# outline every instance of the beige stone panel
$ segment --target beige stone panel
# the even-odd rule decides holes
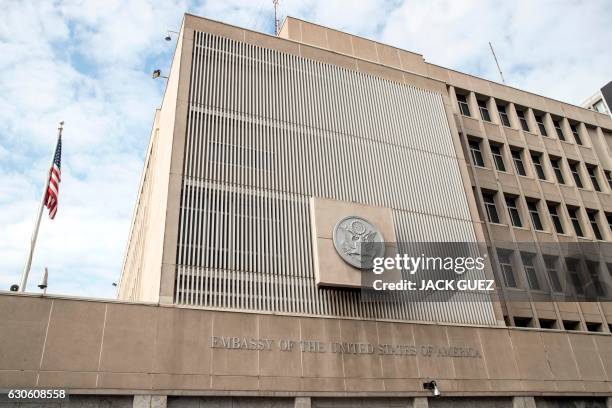
[[[384,386],[384,381],[381,379],[359,378],[348,378],[345,380],[346,388],[346,392],[380,392],[385,391]]]
[[[233,349],[211,348],[212,358],[212,370],[211,374],[218,376],[234,375],[235,376],[257,376],[259,372],[258,361],[258,353],[256,350],[242,349]],[[242,313],[232,313],[216,312],[213,316],[213,336],[243,337],[252,338],[260,338],[258,331],[257,315]]]
[[[581,381],[555,381],[555,386],[557,391],[562,392],[584,392],[584,383]]]
[[[275,350],[271,351],[259,351],[259,376],[277,376],[298,377],[302,375],[301,364],[301,352],[298,344],[294,344],[292,351],[280,351],[278,341],[285,339],[295,340],[300,338],[300,325],[299,320],[293,317],[284,317],[268,315],[263,315],[259,317],[259,338],[275,339]]]
[[[510,145],[518,147],[525,147],[526,143],[521,135],[517,130],[505,127],[504,126],[503,131]]]
[[[577,357],[576,360],[581,377],[582,380],[589,381],[605,381],[607,378],[598,350],[595,343],[595,336],[586,334],[576,334],[572,333],[567,335],[569,338],[574,353]]]
[[[562,198],[557,184],[549,181],[545,181],[541,180],[540,185],[545,200],[557,202],[560,202]]]
[[[533,241],[533,237],[531,231],[525,228],[523,228],[513,227],[514,237],[515,235],[515,240],[518,242],[531,242]]]
[[[562,148],[560,142],[556,139],[548,138],[543,136],[542,141],[543,139],[545,149],[551,154],[555,156],[561,156],[562,154]]]
[[[568,159],[577,161],[581,161],[581,159],[578,148],[576,145],[565,142],[561,142],[561,146],[562,146],[564,152]]]
[[[69,389],[91,389],[96,388],[97,373],[93,372],[63,371],[40,371],[37,387],[44,388]]]
[[[96,371],[98,367],[106,304],[95,302],[71,301],[55,299],[54,301],[42,365],[42,370]]]
[[[382,377],[380,357],[376,352],[375,345],[373,354],[357,354],[343,353],[344,376],[347,378],[377,378]],[[376,322],[369,321],[349,320],[340,320],[340,327],[341,341],[347,343],[362,343],[376,345],[378,342],[378,336]]]
[[[493,242],[494,241],[502,246],[504,242],[512,242],[512,237],[510,232],[510,228],[506,225],[491,224],[489,225],[492,238]]]
[[[287,32],[288,38],[297,41],[302,41],[301,30],[301,23],[300,21],[293,18],[288,17],[286,18]]]
[[[592,148],[583,146],[578,146],[578,149],[584,161],[591,163],[597,163],[597,157],[595,153]]]
[[[447,335],[449,340],[449,344],[453,346],[460,346],[471,347],[479,351],[480,357],[452,357],[451,359],[454,366],[454,370],[456,378],[467,379],[484,379],[488,378],[478,331],[472,328],[447,326]]]
[[[485,130],[486,137],[491,140],[494,140],[498,142],[502,143],[506,142],[501,132],[499,125],[487,122],[483,122],[483,123]]]
[[[531,307],[531,302],[512,301],[508,302],[508,306],[514,316],[525,317],[533,317],[533,311]],[[518,292],[522,292],[522,290],[517,290],[515,289],[511,291]]]
[[[151,389],[152,383],[152,374],[142,373],[127,373],[105,372],[99,373],[97,388],[108,389],[137,390],[147,390]]]
[[[527,330],[510,330],[510,335],[520,373],[522,379],[537,380],[548,380],[552,379],[552,375],[546,357],[544,346],[539,332]]]
[[[612,194],[607,193],[597,192],[596,194],[600,203],[605,211],[610,212],[612,212]]]
[[[593,337],[597,348],[598,353],[601,359],[608,381],[612,381],[612,336],[599,335]]]
[[[521,186],[525,194],[529,195],[531,197],[540,198],[540,192],[538,187],[538,183],[535,179],[528,177],[519,176],[518,178]]]
[[[10,295],[0,296],[0,369],[5,370],[26,370],[39,368],[45,333],[51,306],[51,300]]]
[[[589,208],[598,208],[598,202],[596,193],[593,191],[589,191],[581,189],[579,189],[579,193],[585,206]]]
[[[211,357],[210,340],[212,333],[212,313],[206,311],[171,308],[158,308],[157,313],[158,322],[155,339],[155,357],[153,367],[154,372],[163,373],[190,374],[208,374],[210,370],[210,361]]]
[[[310,59],[324,63],[336,65],[341,67],[353,70],[357,70],[357,60],[353,58],[349,57],[329,51],[308,46],[304,46],[300,45],[300,54],[302,57]]]
[[[353,267],[340,258],[336,251],[332,239],[316,238],[315,278],[318,285],[328,286],[361,287],[361,270]]]
[[[491,384],[489,380],[483,379],[477,379],[473,380],[467,379],[462,379],[460,380],[452,380],[453,388],[456,392],[465,393],[486,393],[492,391]]]
[[[421,378],[445,378],[450,379],[455,378],[453,365],[451,359],[436,356],[435,353],[431,356],[426,356],[422,355],[423,347],[433,346],[434,348],[439,347],[445,347],[449,346],[445,326],[421,325],[414,325],[413,329],[415,338],[415,344],[417,347],[417,361],[419,372]]]
[[[289,24],[287,24],[288,18],[286,18],[281,27],[277,35],[281,38],[288,39],[290,38],[289,33]]]
[[[578,205],[577,206],[581,204],[579,198],[578,190],[573,187],[559,184],[559,188],[567,204],[576,205]]]
[[[302,389],[302,378],[298,377],[260,377],[259,382],[259,389],[263,391],[278,391],[282,392],[301,391]]]
[[[402,69],[402,65],[400,61],[400,57],[398,51],[398,49],[381,43],[376,43],[377,54],[379,63],[385,65],[398,69]]]
[[[302,378],[302,391],[328,392],[340,392],[345,390],[345,380],[342,378]]]
[[[100,365],[100,370],[108,372],[129,372],[133,373],[146,372],[151,372],[154,353],[154,343],[150,340],[155,338],[157,323],[157,315],[158,309],[154,307],[120,304],[108,304],[107,311]]]
[[[299,44],[291,41],[280,41],[278,38],[256,32],[247,30],[245,32],[245,42],[250,44],[254,44],[258,46],[277,50],[283,52],[295,55],[299,55]]]
[[[429,77],[448,83],[449,81],[449,75],[448,70],[442,67],[433,64],[425,63],[427,69],[427,73]],[[411,71],[404,62],[401,51],[400,52],[400,56],[402,60],[403,69]]]
[[[556,240],[552,233],[547,231],[534,231],[534,232],[536,236],[536,241],[539,242],[556,242]],[[554,227],[547,227],[545,224],[545,228],[551,229]]]
[[[301,27],[302,43],[308,44],[323,48],[328,48],[326,28],[318,25],[312,24],[301,20]]]
[[[463,122],[463,126],[467,135],[472,136],[483,137],[484,135],[482,133],[479,121],[473,118],[465,116],[461,116],[462,122]]]
[[[418,370],[416,356],[408,355],[403,355],[381,354],[380,357],[382,365],[382,371],[384,378],[414,378],[418,377]],[[414,345],[414,338],[412,326],[408,324],[386,323],[378,322],[378,344],[410,345]]]
[[[258,377],[254,376],[212,376],[211,383],[211,389],[216,390],[223,390],[230,391],[228,390],[245,391],[253,391],[259,389],[259,381]]]
[[[538,392],[546,392],[551,393],[556,391],[556,381],[551,380],[545,381],[547,380],[539,380],[534,379],[530,380],[521,380],[521,387],[522,391],[531,393]]]
[[[543,150],[544,148],[544,143],[541,137],[535,134],[528,132],[524,132],[525,138],[527,145],[531,148],[535,148],[539,150]]]
[[[578,305],[583,313],[583,314],[588,315],[588,314],[600,316],[600,311],[598,305],[598,303],[592,302],[578,302]],[[601,321],[601,318],[599,318],[598,321]]]
[[[404,76],[402,71],[400,70],[388,67],[375,63],[366,61],[358,60],[357,63],[358,70],[363,73],[375,76],[392,81],[399,83],[404,83]]]
[[[498,172],[497,175],[500,183],[504,191],[510,193],[516,194],[520,194],[519,183],[516,176],[512,174],[504,172]]]
[[[580,376],[571,345],[566,334],[557,332],[541,332],[540,335],[545,348],[549,366],[555,380],[579,380]]]
[[[599,381],[584,381],[583,386],[584,384],[584,388],[587,393],[610,393],[612,390],[612,386],[609,382]]]
[[[493,95],[491,87],[491,82],[474,76],[469,76],[470,88],[473,91],[482,95]]]
[[[522,385],[520,380],[489,380],[490,385],[492,390],[499,392],[513,392],[522,391]]]
[[[37,371],[11,370],[6,370],[2,369],[4,370],[0,370],[0,389],[8,389],[22,387],[32,387],[36,384],[37,376]]]
[[[385,390],[389,392],[396,392],[417,391],[421,391],[423,381],[420,379],[393,379],[385,378],[384,380]]]
[[[152,374],[152,389],[157,390],[206,390],[210,388],[210,375],[194,374]]]
[[[472,87],[471,82],[471,78],[469,75],[456,71],[451,70],[447,70],[449,78],[449,84],[455,86],[456,88],[460,88],[466,90],[471,90]]]
[[[351,39],[353,48],[354,56],[358,58],[373,61],[378,63],[378,59],[376,47],[376,43],[372,41],[362,38],[355,36],[351,36]]]
[[[332,29],[327,29],[327,38],[329,49],[336,52],[344,54],[353,56],[353,51],[351,39],[351,35]]]
[[[448,81],[448,75],[445,69],[430,69],[426,64],[422,55],[398,49],[399,57],[402,69],[409,72],[413,72],[428,77],[447,83]]]
[[[236,40],[237,41],[244,41],[245,33],[246,30],[233,26],[218,22],[195,16],[189,14],[185,14],[185,19],[184,23],[186,32],[189,29],[193,29],[214,34]]]
[[[477,329],[482,347],[484,361],[486,365],[488,375],[490,379],[518,379],[519,375],[518,368],[514,358],[513,347],[508,330],[498,329],[482,329]]]
[[[560,314],[561,318],[564,320],[577,321],[581,321],[580,314],[578,308],[578,304],[575,302],[558,302],[557,304]]]
[[[602,308],[602,310],[608,321],[608,322],[612,323],[612,302],[600,302],[600,304]]]
[[[308,352],[302,354],[303,377],[310,377],[324,378],[328,377],[343,377],[343,370],[342,355],[337,353],[316,353]],[[339,320],[332,319],[300,318],[301,332],[302,340],[317,340],[327,344],[341,341]]]

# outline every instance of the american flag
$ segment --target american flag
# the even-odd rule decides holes
[[[59,190],[59,186],[61,178],[61,135],[59,135],[57,144],[52,165],[50,171],[50,178],[45,199],[45,205],[49,210],[49,217],[53,220],[57,212]]]

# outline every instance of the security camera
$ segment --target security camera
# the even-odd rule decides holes
[[[15,284],[14,284],[10,286],[10,291],[13,292],[18,292],[19,290],[19,285]]]
[[[423,388],[432,391],[434,397],[437,397],[441,395],[440,391],[435,380],[434,380],[427,382],[423,383]]]

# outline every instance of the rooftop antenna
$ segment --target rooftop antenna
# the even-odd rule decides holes
[[[489,45],[495,61],[501,80],[503,84],[506,84],[504,77],[497,58],[492,45],[490,41],[489,44]]]
[[[280,29],[280,23],[278,9],[280,0],[273,0],[274,8],[275,29],[275,35],[278,36]]]

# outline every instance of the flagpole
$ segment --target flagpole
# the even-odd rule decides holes
[[[26,264],[22,273],[19,289],[20,292],[25,292],[28,278],[31,267],[32,260],[42,215],[45,203],[45,200],[49,186],[54,157],[55,155],[55,148],[46,179],[46,183],[43,192],[35,224],[30,243],[29,253]],[[64,121],[59,123],[58,132],[58,142],[62,134]]]

